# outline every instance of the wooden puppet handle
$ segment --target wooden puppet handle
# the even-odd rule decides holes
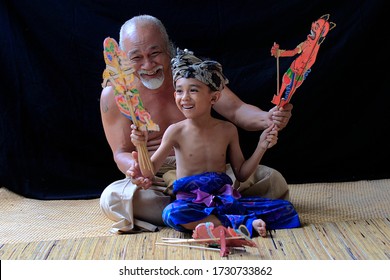
[[[146,143],[144,143],[136,146],[138,153],[138,162],[140,166],[143,176],[148,177],[153,177],[155,173],[154,170],[154,168],[149,155],[146,145]]]
[[[146,143],[143,143],[136,146],[138,153],[138,162],[140,166],[143,176],[148,177],[153,177],[155,173],[154,172],[153,164],[152,164],[147,148]],[[135,114],[133,106],[131,102],[131,98],[129,95],[125,94],[125,99],[129,108],[131,108],[129,111],[134,124],[139,128],[141,124],[138,120]]]

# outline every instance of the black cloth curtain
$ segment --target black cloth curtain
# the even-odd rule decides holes
[[[128,19],[135,15],[150,14],[162,19],[172,40],[178,47],[190,49],[198,55],[215,59],[222,63],[231,88],[244,101],[268,110],[273,106],[270,101],[276,90],[276,59],[270,56],[270,48],[275,41],[284,49],[291,49],[307,38],[312,22],[324,14],[330,14],[330,20],[338,25],[326,35],[311,73],[293,97],[293,115],[289,124],[280,134],[278,144],[266,153],[262,163],[280,171],[289,183],[328,182],[389,178],[390,172],[387,162],[389,157],[388,76],[389,49],[385,2],[380,0],[312,1],[150,1],[84,0],[80,1],[62,0],[53,1],[1,0],[0,5],[0,52],[1,56],[0,133],[0,185],[27,197],[42,199],[81,199],[98,197],[108,183],[124,177],[117,169],[102,129],[99,107],[102,75],[104,67],[102,40],[109,36],[118,40],[119,28]],[[244,154],[249,156],[257,142],[259,133],[239,130]],[[280,76],[284,73],[294,58],[280,58]]]

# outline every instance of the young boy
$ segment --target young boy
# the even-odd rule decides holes
[[[178,50],[178,55],[171,61],[175,90],[174,95],[176,104],[187,119],[169,126],[164,135],[160,146],[151,158],[154,170],[158,170],[169,153],[174,149],[176,158],[177,172],[173,191],[177,198],[163,210],[163,220],[167,225],[180,231],[192,231],[200,223],[212,222],[216,227],[220,225],[237,229],[241,225],[245,225],[253,237],[253,230],[261,236],[266,237],[266,222],[268,229],[291,228],[300,226],[298,215],[290,202],[278,199],[274,200],[260,197],[241,197],[237,190],[233,189],[231,179],[226,173],[226,163],[228,158],[237,180],[244,181],[254,172],[266,150],[276,144],[278,132],[273,125],[264,130],[260,137],[257,147],[251,157],[245,161],[240,145],[237,128],[230,122],[217,119],[211,116],[212,105],[221,97],[221,91],[228,82],[222,72],[222,67],[218,62],[207,60],[203,61],[195,56],[189,50]],[[131,138],[135,146],[147,141],[147,133],[139,131],[133,124]],[[146,188],[150,187],[154,175],[140,168],[145,180],[138,181],[137,185]]]

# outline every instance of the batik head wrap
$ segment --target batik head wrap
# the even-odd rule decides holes
[[[195,56],[194,56],[193,52],[186,49],[182,50],[178,48],[176,56],[171,60],[171,62],[174,84],[180,78],[194,78],[202,82],[210,87],[214,91],[221,91],[228,82],[227,78],[223,75],[222,70],[221,64],[216,61],[208,60],[203,60]]]

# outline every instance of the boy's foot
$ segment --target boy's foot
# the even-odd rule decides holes
[[[266,225],[264,221],[261,219],[257,219],[252,222],[253,229],[256,230],[261,237],[266,237],[267,235],[266,229]]]

